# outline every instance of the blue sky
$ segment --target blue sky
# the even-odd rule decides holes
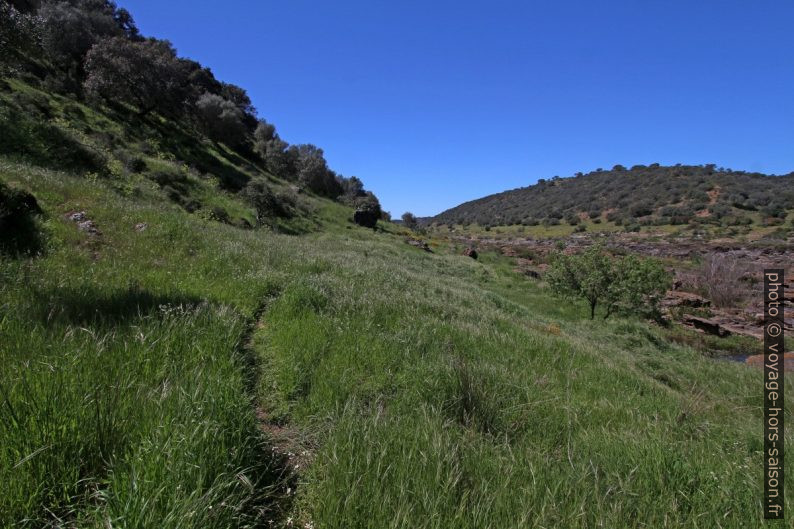
[[[281,137],[291,143],[313,143],[323,148],[330,166],[339,173],[359,176],[394,216],[408,210],[420,215],[432,215],[461,202],[547,178],[616,165],[700,163],[780,174],[794,171],[794,3],[789,0],[737,0],[471,1],[359,0],[353,1],[119,0],[119,5],[130,10],[143,34],[171,40],[180,54],[209,66],[218,78],[246,88],[261,116],[275,124]]]

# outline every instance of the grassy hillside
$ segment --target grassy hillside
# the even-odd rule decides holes
[[[0,2],[0,336],[0,527],[171,528],[293,527],[312,528],[741,528],[762,526],[761,372],[741,364],[704,357],[700,339],[632,318],[589,321],[585,306],[552,298],[544,284],[521,276],[507,257],[484,249],[477,260],[459,255],[461,242],[434,231],[429,252],[405,243],[407,229],[381,220],[380,205],[359,179],[336,174],[315,145],[287,145],[256,112],[244,89],[216,79],[208,68],[177,55],[170,43],[141,37],[129,13],[108,1]],[[559,222],[605,226],[701,219],[705,222],[780,224],[792,206],[792,175],[775,179],[705,167],[649,167],[593,173],[481,199],[440,216],[439,223],[545,224],[563,232]],[[378,223],[374,231],[351,223],[355,205],[360,223]]]
[[[296,237],[267,229],[243,229],[190,214],[158,192],[126,194],[118,181],[75,176],[6,160],[0,163],[2,181],[35,194],[45,214],[38,221],[45,242],[41,256],[2,258],[0,342],[2,405],[0,428],[0,526],[228,527],[311,524],[315,527],[745,527],[761,525],[760,373],[742,365],[706,359],[694,350],[665,342],[663,332],[637,320],[584,321],[584,307],[560,305],[540,285],[518,278],[500,257],[487,253],[479,262],[442,251],[431,255],[403,243],[392,227],[376,232],[352,226],[347,208],[322,199],[307,198],[307,221],[319,229]],[[84,210],[100,234],[81,232],[65,214]]]
[[[425,221],[446,225],[475,223],[484,226],[507,225],[554,225],[562,223],[574,225],[589,221],[628,225],[667,225],[694,222],[727,226],[739,226],[751,224],[775,225],[783,223],[788,211],[794,210],[794,173],[777,177],[707,166],[635,166],[630,169],[617,166],[611,170],[599,170],[569,178],[542,179],[537,184],[492,195],[457,206]]]
[[[177,118],[122,102],[88,103],[67,90],[52,90],[52,63],[31,74],[0,80],[0,198],[12,197],[27,208],[0,206],[0,228],[25,227],[24,237],[0,233],[0,527],[739,527],[761,526],[761,373],[743,365],[705,358],[699,351],[669,342],[670,332],[636,319],[587,321],[585,307],[552,299],[544,285],[518,275],[507,257],[483,251],[478,261],[462,256],[442,232],[432,240],[433,254],[404,243],[405,229],[380,220],[378,230],[363,229],[349,222],[354,209],[310,192],[335,181],[340,189],[326,194],[355,205],[365,194],[360,179],[341,179],[312,146],[282,146],[248,108],[246,140],[234,148],[212,138],[191,101]],[[531,222],[586,213],[614,230],[624,217],[607,219],[608,209],[629,207],[635,220],[664,219],[663,206],[673,204],[673,193],[638,217],[632,209],[638,191],[664,186],[667,167],[601,172],[505,195],[510,203],[484,201],[486,208],[454,222],[511,223],[528,215],[515,197],[531,196]],[[761,177],[689,167],[670,181],[678,206],[781,219],[778,209],[790,207],[790,186],[740,198],[745,180]],[[246,105],[239,88],[210,82],[211,93]]]

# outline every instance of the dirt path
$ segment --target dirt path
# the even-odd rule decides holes
[[[259,514],[263,527],[305,527],[294,522],[290,517],[300,479],[300,473],[311,461],[311,451],[306,447],[305,436],[295,427],[275,421],[262,404],[259,394],[260,378],[266,375],[261,358],[254,345],[254,337],[256,333],[267,326],[266,319],[267,310],[278,296],[278,293],[266,297],[247,324],[240,342],[240,352],[245,361],[246,375],[246,389],[251,399],[259,427],[265,438],[268,453],[262,455],[271,461],[270,466],[271,474],[266,492],[268,503],[259,509]]]

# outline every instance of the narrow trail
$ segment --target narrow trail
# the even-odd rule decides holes
[[[305,446],[301,433],[297,428],[275,421],[262,404],[259,395],[259,387],[262,377],[268,375],[264,372],[262,360],[254,345],[255,333],[267,327],[266,316],[268,308],[280,296],[280,289],[267,295],[256,309],[246,325],[238,346],[240,355],[244,360],[246,391],[249,397],[257,419],[258,426],[263,434],[265,451],[261,456],[270,460],[270,472],[263,492],[267,497],[267,501],[257,508],[261,527],[287,527],[294,525],[289,517],[295,499],[301,471],[310,462],[310,452]]]

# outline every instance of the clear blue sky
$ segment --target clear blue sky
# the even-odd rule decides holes
[[[133,15],[144,35],[170,39],[180,54],[209,66],[219,79],[245,87],[262,117],[274,123],[283,139],[291,143],[313,143],[324,149],[331,168],[347,176],[358,175],[394,216],[407,210],[429,216],[472,198],[533,183],[538,179],[624,164],[714,163],[720,166],[779,174],[794,171],[794,3],[790,0],[603,0],[494,1],[268,0],[119,0]]]

